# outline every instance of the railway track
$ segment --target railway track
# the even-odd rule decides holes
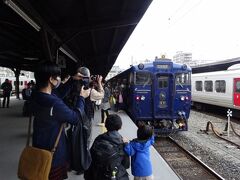
[[[204,112],[202,113],[211,116],[213,116],[221,120],[222,120],[222,125],[223,123],[225,127],[221,129],[215,127],[217,123],[214,120],[210,121],[208,121],[206,125],[206,129],[200,129],[200,131],[205,132],[203,133],[209,134],[208,132],[211,130],[215,136],[219,139],[223,140],[235,146],[239,149],[240,149],[240,145],[239,141],[240,135],[240,129],[239,127],[240,123],[239,119],[231,118],[230,126],[231,136],[229,137],[225,137],[227,132],[228,123],[227,122],[227,118],[220,114],[218,114],[216,113],[220,111],[215,110],[215,112],[207,113],[209,112]]]
[[[198,159],[192,154],[183,148],[175,142],[172,138],[168,137],[160,137],[156,139],[155,145],[154,145],[156,149],[166,161],[178,175],[178,176],[184,180],[222,180],[225,178],[223,178],[205,164]]]

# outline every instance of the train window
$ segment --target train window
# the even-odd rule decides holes
[[[190,83],[190,74],[188,73],[179,73],[181,74],[176,74],[176,78],[175,76],[176,81],[176,85],[189,85]]]
[[[134,84],[134,74],[132,73],[130,73],[129,80],[129,84],[132,85]]]
[[[215,91],[221,93],[225,93],[226,88],[226,84],[225,80],[219,80],[215,81]]]
[[[196,91],[202,91],[203,87],[202,89],[203,84],[202,86],[202,81],[196,81],[195,84]]]
[[[204,88],[206,92],[212,92],[213,90],[213,82],[211,81],[204,81]]]
[[[136,78],[135,85],[151,85],[152,81],[151,78],[151,74],[148,72],[136,72]]]
[[[126,86],[128,84],[127,79],[123,79],[122,81],[122,85],[123,84]]]
[[[235,92],[240,93],[240,81],[237,81],[236,84],[236,88]]]
[[[168,76],[162,76],[158,77],[158,88],[167,88],[168,86]]]

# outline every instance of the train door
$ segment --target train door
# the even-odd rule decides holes
[[[240,78],[234,78],[234,86],[233,91],[234,89],[233,96],[233,102],[235,106],[240,106]]]
[[[171,91],[172,87],[171,78],[172,80],[171,75],[167,74],[156,74],[154,85],[155,86],[153,96],[154,101],[153,105],[154,113],[154,118],[158,119],[167,118],[170,116],[172,106],[171,105]]]

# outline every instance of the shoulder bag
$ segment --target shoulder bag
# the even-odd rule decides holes
[[[62,124],[53,148],[51,151],[46,150],[30,146],[29,145],[31,130],[32,116],[29,117],[28,134],[26,146],[22,152],[20,158],[18,166],[18,175],[19,179],[26,180],[48,180],[48,177],[50,172],[53,155],[55,151],[59,141],[63,128],[64,124]]]

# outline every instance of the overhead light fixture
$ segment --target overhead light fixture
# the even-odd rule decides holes
[[[35,30],[40,31],[41,27],[30,18],[24,11],[20,8],[11,0],[4,0],[4,3],[7,5],[20,16],[34,28]]]
[[[36,61],[34,60],[39,60],[39,58],[33,57],[24,57],[25,60]]]
[[[59,50],[71,59],[75,62],[77,63],[77,60],[70,54],[62,47],[60,47]]]

